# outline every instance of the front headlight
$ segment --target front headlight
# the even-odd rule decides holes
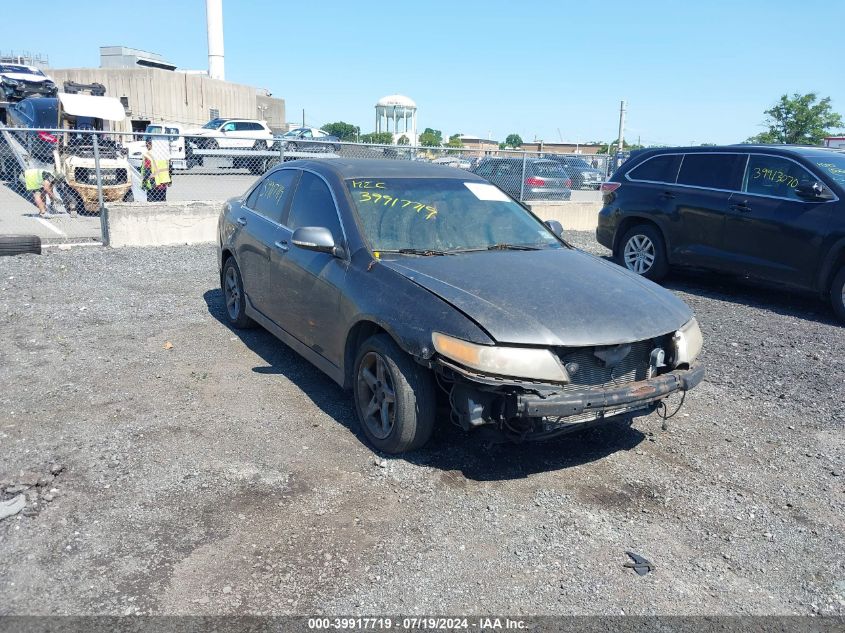
[[[463,365],[482,372],[505,376],[560,383],[569,382],[569,375],[549,349],[477,345],[435,331],[432,335],[433,346],[438,353]]]
[[[674,355],[674,366],[685,365],[691,365],[695,360],[701,351],[703,346],[703,339],[697,319],[693,317],[673,335]]]
[[[21,85],[19,81],[12,78],[6,77],[2,77],[2,82],[8,85],[12,86],[16,86]]]

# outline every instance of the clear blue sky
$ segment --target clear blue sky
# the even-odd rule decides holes
[[[419,106],[419,126],[499,139],[514,131],[525,139],[583,141],[615,139],[620,99],[628,100],[627,139],[650,144],[724,143],[741,141],[760,131],[764,111],[784,93],[815,91],[832,99],[835,110],[845,115],[845,3],[840,0],[710,0],[696,3],[647,0],[609,1],[458,0],[409,2],[224,0],[225,64],[228,80],[267,88],[286,100],[288,121],[300,120],[303,107],[310,126],[343,120],[373,131],[375,101],[394,92],[411,96]],[[181,68],[208,68],[204,0],[146,0],[129,4],[86,0],[41,2],[33,16],[31,3],[4,1],[0,26],[0,48],[45,52],[54,67],[98,66],[100,45],[124,45],[158,52]]]

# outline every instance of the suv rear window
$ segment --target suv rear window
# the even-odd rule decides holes
[[[677,177],[682,155],[678,154],[666,154],[652,157],[637,166],[627,174],[628,178],[634,180],[674,183]]]
[[[680,184],[709,188],[737,191],[740,190],[742,177],[747,159],[747,154],[715,154],[702,153],[684,155],[677,181]]]

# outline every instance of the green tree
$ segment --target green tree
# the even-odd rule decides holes
[[[327,123],[321,128],[328,133],[338,137],[342,141],[356,141],[360,132],[360,127],[341,121],[332,123]]]
[[[390,145],[393,144],[393,134],[389,132],[374,132],[361,135],[360,139],[361,143]]]
[[[460,137],[463,135],[459,134],[455,134],[450,136],[448,142],[445,144],[449,147],[459,148],[464,147]]]
[[[602,145],[596,153],[599,154],[609,154],[607,153],[615,154],[618,146],[618,141],[614,141],[609,144],[603,143]],[[623,139],[623,151],[632,151],[637,149],[641,149],[645,146],[638,144],[630,144]]]
[[[820,145],[825,137],[834,129],[843,126],[842,116],[833,111],[829,96],[819,100],[816,93],[799,94],[795,93],[791,99],[788,95],[782,95],[779,102],[765,112],[767,118],[765,124],[769,129],[748,139],[747,142],[756,143],[797,144]]]
[[[411,144],[407,136],[403,134],[403,135],[398,138],[397,141],[397,145],[407,145]]]
[[[439,130],[435,130],[431,128],[425,128],[425,129],[419,138],[419,144],[423,146],[432,147],[439,147],[443,143],[442,132]]]
[[[505,140],[505,147],[518,148],[523,144],[522,138],[517,134],[513,133],[508,135]]]

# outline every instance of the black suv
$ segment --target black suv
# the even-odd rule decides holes
[[[671,265],[710,269],[815,292],[831,302],[839,318],[845,319],[845,153],[816,147],[739,145],[735,146],[646,150],[633,155],[602,187],[604,201],[596,233],[599,242],[612,250],[616,262],[632,271],[655,280],[664,276]]]

